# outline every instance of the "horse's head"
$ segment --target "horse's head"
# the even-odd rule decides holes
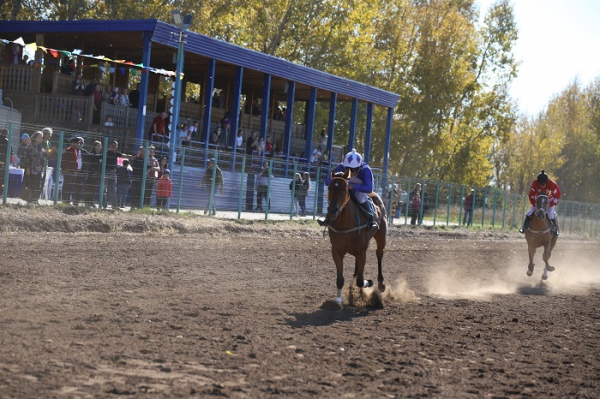
[[[327,214],[330,220],[335,220],[339,215],[350,198],[349,193],[347,180],[348,174],[344,172],[332,172],[332,178],[328,188],[328,203]]]
[[[535,213],[539,219],[545,219],[549,204],[549,199],[547,195],[543,194],[539,194],[536,198],[536,202],[535,207],[536,208]]]

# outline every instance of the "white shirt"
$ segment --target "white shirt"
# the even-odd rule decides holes
[[[237,137],[236,138],[236,147],[238,148],[242,148],[243,142],[243,136],[239,136]]]

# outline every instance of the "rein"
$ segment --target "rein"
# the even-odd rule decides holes
[[[338,230],[334,228],[330,225],[327,226],[329,230],[330,230],[336,233],[348,233],[353,232],[358,230],[360,233],[360,229],[363,229],[367,227],[367,223],[364,224],[347,230]],[[332,178],[332,181],[337,179],[346,181],[346,191],[345,198],[342,205],[341,206],[340,214],[350,199],[349,189],[348,188],[346,179],[342,177],[337,177],[337,176]]]
[[[552,228],[551,223],[550,225],[548,228],[548,229],[542,231],[536,230],[532,230],[530,226],[526,229],[528,230],[532,233],[537,234],[545,234],[551,231]],[[548,196],[544,194],[539,194],[536,198],[536,214],[539,208],[537,204],[537,199],[540,198],[546,198],[546,200],[548,200]]]

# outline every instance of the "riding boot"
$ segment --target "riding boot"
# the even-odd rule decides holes
[[[329,224],[329,219],[327,215],[323,218],[321,218],[317,219],[317,223],[322,227],[330,225]]]
[[[379,226],[375,219],[377,214],[376,211],[375,206],[371,199],[370,198],[362,204],[360,205],[367,211],[368,221],[368,226],[367,226],[370,231],[377,231],[379,228]]]
[[[522,228],[518,231],[522,234],[524,233],[527,228],[528,228],[533,216],[534,215],[526,215]]]
[[[551,224],[553,228],[553,232],[555,236],[559,236],[559,228],[558,223],[556,218],[554,219],[550,219]]]

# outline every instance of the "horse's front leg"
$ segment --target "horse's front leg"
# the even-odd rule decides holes
[[[530,245],[528,246],[529,254],[529,263],[528,267],[527,276],[532,276],[534,268],[533,258],[536,252],[536,248]]]
[[[377,245],[376,253],[378,264],[378,288],[379,292],[384,292],[386,288],[385,284],[383,283],[384,279],[382,272],[382,261],[384,253],[385,243],[386,245],[385,239],[385,235],[381,234],[381,229],[375,236],[376,241]]]
[[[336,266],[337,278],[336,282],[337,288],[337,295],[336,302],[341,305],[342,302],[342,289],[344,285],[343,268],[343,260],[345,254],[338,251],[332,251],[332,255],[334,262]]]
[[[374,284],[372,280],[364,280],[364,270],[366,262],[366,250],[364,251],[358,251],[356,256],[355,273],[355,278],[356,284],[358,288],[368,287],[372,287]]]
[[[546,276],[545,280],[547,278],[547,274],[546,271],[550,271],[551,272],[555,270],[555,268],[549,264],[549,261],[551,254],[552,247],[550,242],[549,242],[544,245],[543,261],[544,259],[545,264],[545,268],[544,275]]]

